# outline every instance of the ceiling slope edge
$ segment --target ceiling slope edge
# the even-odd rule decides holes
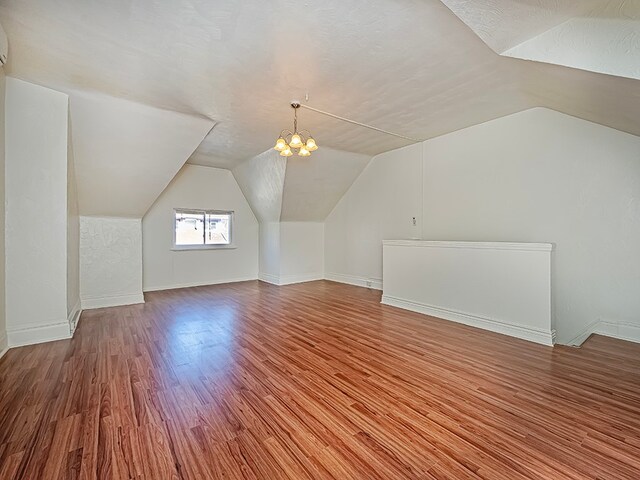
[[[265,152],[243,161],[236,166],[231,171],[259,223],[279,222],[281,214],[285,176],[287,165],[286,158],[282,157],[274,149],[270,149]]]
[[[282,204],[281,221],[296,222],[323,222],[328,216],[338,202],[371,160],[373,156],[338,150],[326,147],[322,147],[308,157],[289,157],[287,163]]]
[[[338,202],[371,160],[371,156],[322,147],[309,157],[283,157],[271,149],[240,163],[231,171],[260,223],[289,222],[323,222]]]
[[[640,66],[638,59],[640,52],[640,0],[532,0],[525,2],[514,2],[507,0],[491,0],[483,2],[471,2],[467,0],[440,0],[488,46],[501,56],[558,65],[593,72],[635,79],[640,79]]]
[[[75,161],[80,215],[142,217],[214,126],[213,120],[160,109],[110,96],[83,92],[70,92],[70,115],[73,126],[73,146]]]

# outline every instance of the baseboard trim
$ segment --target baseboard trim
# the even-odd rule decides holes
[[[275,285],[280,285],[279,280],[279,276],[265,273],[259,273],[258,278],[258,280]]]
[[[248,281],[256,280],[259,278],[256,276],[249,276],[245,277],[241,277],[217,281],[207,282],[191,282],[179,284],[160,286],[144,287],[143,292],[148,292],[168,290],[196,287],[203,286],[218,285],[222,284],[243,282]]]
[[[290,275],[284,275],[280,276],[271,274],[263,273],[258,274],[258,280],[268,283],[279,286],[289,285],[293,284],[302,283],[313,281],[323,280],[325,278],[323,274],[318,273],[312,274]]]
[[[59,340],[67,339],[71,338],[68,320],[67,319],[58,323],[39,326],[33,326],[28,328],[7,330],[8,344],[10,348],[42,343]]]
[[[304,283],[314,281],[323,280],[325,276],[321,273],[314,273],[316,274],[284,275],[279,277],[280,285],[288,285],[300,283]]]
[[[68,320],[71,337],[75,333],[81,316],[82,311],[80,303],[80,298],[78,300],[72,309],[68,316]]]
[[[99,297],[87,297],[81,298],[81,306],[82,310],[86,310],[107,307],[121,306],[128,305],[145,303],[143,293],[138,294],[109,296]]]
[[[8,339],[7,336],[5,332],[0,332],[0,360],[9,349]]]
[[[383,295],[381,303],[391,306],[404,309],[458,323],[514,337],[548,346],[553,346],[555,339],[555,330],[548,331],[527,327],[519,325],[509,324],[490,318],[468,314],[430,305],[424,304],[386,295]]]
[[[324,278],[331,281],[367,288],[378,290],[382,290],[382,280],[380,279],[362,277],[343,274],[335,273],[326,273]]]
[[[638,324],[622,321],[600,319],[591,324],[579,334],[566,344],[572,346],[581,346],[592,334],[596,334],[631,342],[640,343],[640,322]]]

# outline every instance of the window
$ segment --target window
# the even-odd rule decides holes
[[[228,248],[232,246],[232,238],[233,212],[229,211],[180,209],[176,209],[174,215],[174,249],[222,248]]]

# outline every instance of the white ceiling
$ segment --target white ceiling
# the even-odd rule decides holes
[[[459,0],[441,0],[486,43],[496,52],[505,56],[566,66],[596,72],[636,79],[640,79],[640,0],[489,0],[481,1]]]
[[[232,171],[233,175],[257,218],[260,223],[279,222],[282,208],[283,189],[287,165],[287,159],[281,156],[275,151],[270,149],[237,165]]]
[[[283,193],[281,221],[324,221],[340,199],[370,161],[371,156],[336,150],[326,147],[316,151],[309,157],[289,157],[287,162]]]
[[[446,5],[486,43],[495,51],[500,54],[555,27],[572,18],[586,14],[604,0],[441,0]]]
[[[640,135],[640,85],[639,81],[503,57],[491,50],[439,0],[326,0],[322,1],[276,0],[268,2],[257,0],[122,0],[118,1],[78,0],[5,0],[0,3],[0,19],[11,43],[7,74],[61,90],[77,89],[98,92],[168,110],[204,116],[218,123],[191,158],[192,163],[229,168],[268,149],[281,129],[291,125],[290,99],[310,94],[310,105],[413,137],[430,138],[535,106],[543,106]],[[300,126],[311,130],[321,146],[371,155],[407,144],[403,141],[302,110]],[[569,17],[581,14],[585,1],[539,0],[485,1],[465,3],[515,6],[507,22],[494,23],[491,32],[511,27],[525,36],[536,35]],[[545,13],[546,6],[561,5],[560,15]],[[496,33],[497,46],[504,40]]]
[[[260,223],[287,221],[324,221],[340,199],[372,158],[366,155],[336,150],[325,147],[316,151],[309,157],[303,158],[295,156],[287,158],[279,156],[278,152],[270,149],[252,158],[239,163],[232,171],[234,176]]]
[[[617,0],[609,2],[605,2],[587,15],[573,18],[533,38],[506,51],[504,55],[524,59],[550,63],[602,73],[640,80],[640,0]]]
[[[79,211],[81,215],[122,216],[142,217],[214,125],[211,120],[159,109],[108,96],[74,92],[69,96],[70,122],[70,131],[77,186]]]

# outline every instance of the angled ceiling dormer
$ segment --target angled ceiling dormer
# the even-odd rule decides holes
[[[276,222],[280,220],[287,162],[286,158],[279,156],[278,152],[270,149],[237,165],[232,171],[235,178],[259,222],[264,223]]]
[[[80,214],[86,215],[142,217],[215,124],[211,120],[159,109],[108,96],[77,92],[70,92],[70,118]]]
[[[370,156],[321,147],[309,157],[281,157],[273,148],[239,164],[232,172],[260,223],[281,222],[323,222],[353,182],[371,160]]]
[[[310,221],[323,222],[335,206],[369,162],[372,157],[365,155],[347,152],[324,147],[316,151],[309,157],[300,157],[294,156],[288,158],[284,185],[281,217],[281,221]]]
[[[489,46],[497,53],[503,56],[530,60],[640,80],[640,0],[486,0],[482,1],[460,0],[441,0]]]

